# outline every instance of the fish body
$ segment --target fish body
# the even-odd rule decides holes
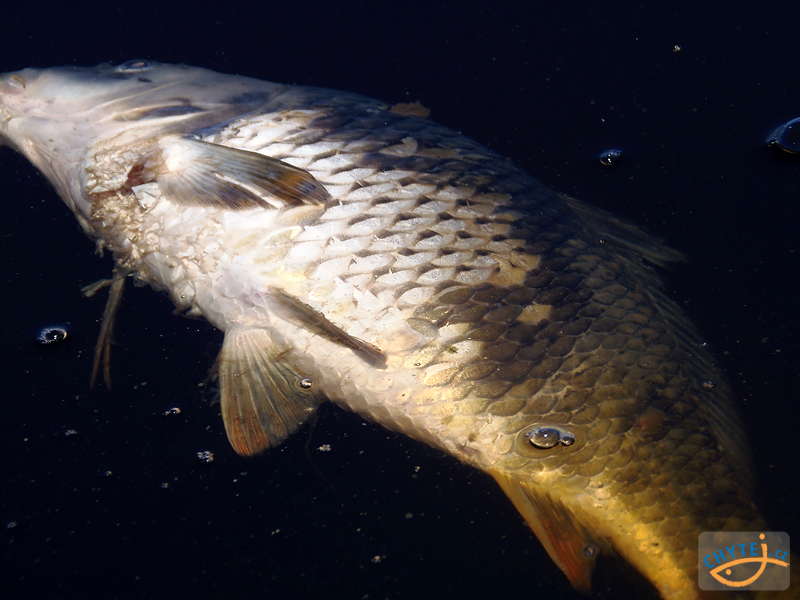
[[[0,84],[0,139],[26,156],[49,180],[100,248],[112,251],[118,270],[169,294],[180,311],[205,318],[226,334],[218,362],[222,413],[229,439],[238,454],[252,455],[276,445],[299,428],[325,399],[444,451],[494,476],[558,565],[578,589],[589,591],[592,568],[599,553],[618,552],[655,585],[665,600],[697,599],[697,535],[704,531],[766,529],[748,494],[749,475],[742,434],[725,380],[678,307],[663,295],[654,267],[680,257],[657,240],[623,220],[553,192],[484,146],[422,117],[418,107],[390,105],[350,93],[283,85],[189,67],[134,61],[116,67],[29,69],[4,75]]]

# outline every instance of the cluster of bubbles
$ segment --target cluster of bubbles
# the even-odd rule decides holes
[[[198,460],[203,463],[209,463],[213,462],[214,458],[214,454],[209,451],[202,451],[196,453]]]
[[[533,446],[538,448],[545,449],[552,448],[559,444],[566,446],[570,446],[575,443],[575,438],[573,434],[565,430],[552,426],[537,427],[527,432],[526,435]]]

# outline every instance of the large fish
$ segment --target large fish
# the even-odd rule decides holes
[[[550,190],[480,144],[426,119],[420,106],[387,104],[349,93],[278,84],[196,68],[137,61],[91,68],[27,69],[2,76],[0,83],[0,140],[23,154],[45,175],[101,249],[111,250],[117,264],[96,357],[108,377],[108,353],[114,316],[127,274],[169,293],[180,311],[203,316],[226,334],[218,360],[222,417],[234,451],[251,456],[282,443],[327,399],[452,455],[494,476],[575,588],[587,591],[598,554],[616,551],[647,577],[667,600],[702,598],[697,582],[697,541],[701,531],[767,529],[747,493],[750,477],[742,434],[724,379],[679,308],[663,295],[654,268],[679,256],[629,223]]]

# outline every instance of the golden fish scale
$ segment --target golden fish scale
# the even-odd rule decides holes
[[[632,563],[638,554],[657,554],[656,567],[638,566],[652,578],[667,567],[695,573],[697,533],[706,530],[742,530],[764,527],[743,486],[733,446],[739,436],[726,384],[679,309],[659,292],[659,279],[640,255],[662,250],[656,241],[629,245],[603,233],[604,223],[576,215],[576,201],[566,201],[487,149],[447,129],[417,118],[392,114],[373,100],[310,90],[270,114],[280,122],[297,118],[297,125],[269,145],[253,149],[298,163],[324,183],[348,181],[347,173],[358,168],[367,171],[333,194],[339,206],[323,214],[315,226],[337,225],[335,241],[356,249],[343,276],[385,301],[413,306],[404,326],[414,334],[408,343],[370,332],[364,339],[381,341],[390,356],[403,356],[403,367],[419,370],[421,387],[402,400],[386,397],[386,404],[405,402],[414,407],[407,412],[436,421],[434,435],[472,423],[490,424],[490,458],[473,456],[469,448],[487,451],[476,424],[462,444],[461,459],[508,473],[587,515],[598,540],[636,534],[631,550],[614,543]],[[532,446],[526,433],[535,426],[561,426],[575,435],[576,444],[545,449]],[[309,280],[321,263],[343,253],[330,244],[322,258],[299,268]],[[246,145],[237,124],[211,140]],[[463,362],[453,356],[477,342],[479,351]],[[330,317],[348,309],[319,305]],[[319,154],[303,151],[304,146],[328,148]],[[393,185],[377,193],[373,187],[388,181]],[[414,195],[418,185],[429,185],[427,193]]]

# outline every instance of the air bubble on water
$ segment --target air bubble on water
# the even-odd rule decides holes
[[[614,166],[618,164],[621,159],[622,155],[622,151],[617,149],[610,149],[604,151],[600,153],[599,158],[600,163],[605,166]]]
[[[313,380],[310,378],[304,378],[299,380],[298,384],[301,388],[306,389],[310,389],[313,385]]]
[[[597,546],[596,546],[592,544],[587,544],[584,548],[584,552],[585,556],[591,558],[593,557],[597,554],[598,550]]]
[[[42,329],[37,336],[37,341],[43,345],[56,344],[64,341],[67,337],[67,331],[65,327],[61,326],[50,326]]]
[[[768,146],[780,148],[780,149],[789,153],[796,154],[800,153],[800,118],[795,118],[780,126],[773,131],[768,137],[766,141]]]

